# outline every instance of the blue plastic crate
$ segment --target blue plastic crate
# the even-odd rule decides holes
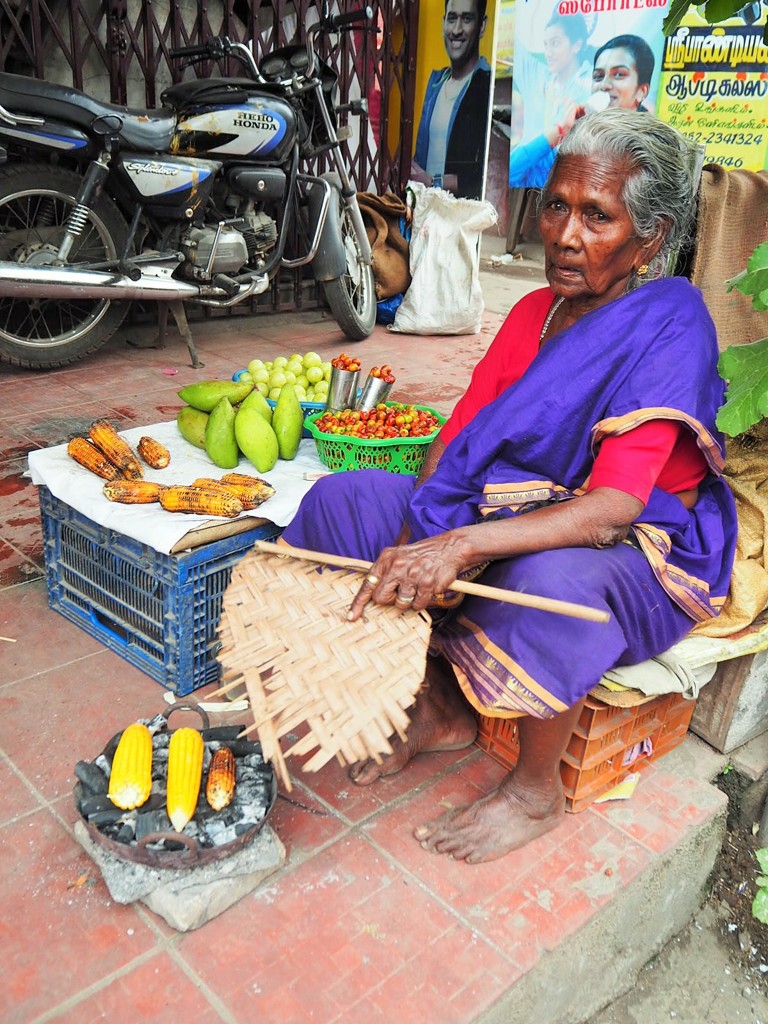
[[[39,490],[43,529],[49,603],[51,607],[177,695],[184,695],[219,678],[220,668],[215,657],[218,646],[216,636],[225,591],[234,565],[260,539],[272,539],[282,531],[271,523],[176,554],[167,555],[95,523],[52,495],[43,485]]]

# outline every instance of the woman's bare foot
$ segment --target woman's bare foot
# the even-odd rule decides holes
[[[349,778],[358,785],[368,785],[381,777],[397,773],[418,753],[464,749],[473,743],[477,732],[477,720],[460,691],[452,670],[442,659],[429,657],[424,688],[420,691],[412,711],[405,741],[395,736],[392,741],[393,752],[378,763],[372,759],[353,765],[349,771]]]
[[[538,792],[520,789],[511,773],[496,790],[468,807],[450,811],[435,821],[415,829],[414,835],[424,849],[470,863],[479,863],[499,858],[558,826],[564,815],[564,795],[558,779],[553,785]]]

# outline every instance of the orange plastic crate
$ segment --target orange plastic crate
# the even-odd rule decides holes
[[[637,770],[678,746],[685,737],[695,706],[695,701],[687,700],[678,694],[667,694],[633,708],[615,707],[588,696],[561,763],[561,776],[566,797],[566,809],[574,813],[587,807],[598,797],[609,791],[631,772]],[[476,744],[506,768],[511,769],[516,764],[519,754],[518,720],[480,717]],[[623,760],[646,739],[651,741],[651,754],[644,753],[626,765]]]

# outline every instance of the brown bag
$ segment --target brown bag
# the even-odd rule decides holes
[[[382,196],[372,193],[362,192],[357,197],[372,252],[372,264],[377,300],[385,299],[407,291],[411,280],[409,265],[409,243],[401,233],[399,224],[400,220],[406,213],[406,204],[393,193],[389,192]]]

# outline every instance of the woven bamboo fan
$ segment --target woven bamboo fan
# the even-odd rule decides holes
[[[218,657],[223,669],[221,694],[245,684],[255,722],[246,732],[256,731],[264,753],[288,791],[292,788],[284,756],[314,754],[304,765],[304,771],[316,771],[335,756],[343,765],[392,753],[389,737],[396,733],[404,739],[409,720],[405,710],[413,703],[424,676],[431,621],[426,614],[370,604],[357,622],[346,621],[348,609],[363,580],[359,571],[327,568],[314,563],[254,549],[236,565],[224,597],[219,636],[221,647]],[[283,754],[278,740],[306,722],[309,731]]]

